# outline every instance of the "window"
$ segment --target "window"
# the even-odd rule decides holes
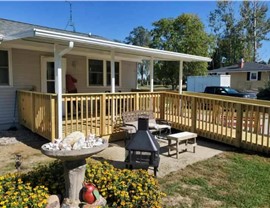
[[[261,72],[248,72],[247,75],[247,80],[252,81],[256,81],[259,80],[257,81],[261,80]]]
[[[88,61],[90,62],[88,64],[89,68],[89,74],[88,72],[89,80],[89,85],[103,86],[103,61],[101,60],[94,60],[90,59]]]
[[[10,74],[9,76],[9,56],[8,51],[4,50],[0,50],[0,86],[3,86],[10,85],[9,78]]]
[[[257,72],[251,72],[250,75],[250,80],[257,80]]]
[[[106,62],[107,70],[107,86],[110,86],[111,84],[111,62],[109,61]],[[118,86],[119,86],[119,62],[115,62],[115,85]]]
[[[99,60],[89,59],[88,62],[88,85],[91,86],[110,86],[111,84],[111,62],[109,61]],[[118,86],[120,85],[120,64],[119,62],[115,62],[115,85]]]

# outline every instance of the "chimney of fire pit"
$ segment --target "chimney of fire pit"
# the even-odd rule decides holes
[[[160,147],[155,137],[149,130],[149,120],[147,117],[143,116],[138,118],[138,130],[127,145],[126,148],[128,150],[150,151],[149,152],[155,151],[159,151]]]

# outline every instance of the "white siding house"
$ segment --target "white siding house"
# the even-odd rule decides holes
[[[77,79],[76,87],[77,86],[78,93],[92,93],[109,92],[114,93],[119,91],[124,92],[130,91],[136,87],[137,77],[137,63],[146,60],[150,60],[150,77],[151,91],[153,91],[153,62],[157,60],[180,61],[179,68],[180,75],[179,80],[181,85],[183,62],[200,61],[209,62],[211,59],[199,56],[129,45],[111,41],[98,36],[62,30],[24,23],[0,18],[0,128],[6,128],[9,123],[11,126],[14,121],[15,95],[16,90],[21,89],[32,90],[45,93],[56,93],[57,97],[58,103],[62,103],[62,93],[66,93],[65,86],[65,75],[70,74]],[[62,114],[62,106],[58,105],[58,126],[60,126]],[[178,93],[181,93],[181,86]],[[61,128],[57,130],[61,133]]]

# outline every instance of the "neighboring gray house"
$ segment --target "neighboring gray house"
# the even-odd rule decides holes
[[[258,91],[258,88],[263,87],[264,87],[266,83],[270,80],[270,66],[268,65],[250,62],[245,63],[243,61],[242,63],[230,66],[225,67],[221,67],[221,68],[208,71],[208,74],[217,75],[231,75],[231,87],[237,89],[241,91]]]
[[[136,87],[137,81],[137,64],[143,60],[150,60],[151,90],[153,92],[153,61],[157,60],[180,61],[180,66],[179,70],[182,75],[183,66],[183,62],[200,61],[210,62],[210,58],[154,49],[136,46],[110,41],[101,37],[93,35],[50,28],[0,18],[0,129],[7,128],[14,122],[17,121],[16,108],[16,90],[20,89],[31,90],[44,93],[56,93],[61,104],[62,94],[66,92],[65,87],[65,75],[68,73],[78,80],[77,84],[78,93],[103,93],[107,91],[113,92],[129,92]],[[61,115],[62,109],[60,105],[57,112]],[[59,127],[61,122],[59,118]]]

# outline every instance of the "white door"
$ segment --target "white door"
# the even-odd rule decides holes
[[[41,57],[41,91],[45,93],[55,93],[55,79],[54,62],[54,58],[52,57]],[[66,59],[64,58],[62,58],[62,92],[65,93],[66,89],[66,82],[65,78],[66,72]]]

